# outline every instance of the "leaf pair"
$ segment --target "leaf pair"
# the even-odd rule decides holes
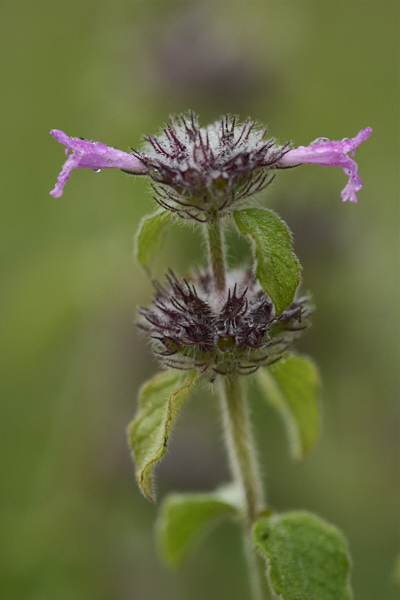
[[[256,276],[264,290],[268,293],[275,306],[276,314],[281,314],[292,302],[300,280],[300,265],[291,248],[292,244],[292,236],[286,224],[272,211],[264,209],[245,209],[234,212],[234,219],[240,231],[251,238],[254,244],[256,263]],[[139,261],[148,272],[155,257],[161,250],[165,232],[165,226],[171,221],[173,214],[166,211],[160,211],[142,220],[136,239],[136,254]]]
[[[200,377],[197,371],[180,371],[171,370],[162,372],[142,386],[139,395],[139,413],[129,426],[129,441],[137,468],[137,479],[142,492],[153,502],[154,496],[152,482],[152,474],[155,466],[166,453],[168,441],[182,405],[191,393]],[[292,355],[269,367],[261,368],[257,373],[258,380],[267,400],[276,408],[283,418],[289,438],[294,458],[298,460],[304,459],[314,446],[318,435],[319,417],[319,382],[318,373],[313,362],[302,356]]]
[[[346,543],[341,533],[333,526],[314,515],[303,511],[297,511],[264,517],[256,521],[252,531],[253,543],[266,562],[266,576],[272,590],[283,600],[350,600],[352,595],[349,582],[350,560]],[[222,490],[213,493],[203,494],[174,494],[167,498],[162,507],[157,526],[157,535],[160,551],[166,563],[174,567],[181,565],[183,561],[202,536],[224,517],[237,517],[239,508],[228,494]]]

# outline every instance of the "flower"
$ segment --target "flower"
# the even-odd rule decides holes
[[[357,192],[364,186],[358,173],[358,164],[350,157],[354,156],[354,151],[370,136],[372,129],[368,127],[359,132],[355,138],[348,139],[346,138],[341,141],[331,141],[325,138],[320,138],[306,147],[302,146],[290,150],[277,162],[277,168],[289,165],[308,164],[316,164],[322,166],[333,166],[342,167],[345,174],[349,176],[349,181],[341,193],[343,201],[357,202]]]
[[[334,142],[321,137],[307,147],[289,148],[289,143],[279,147],[273,139],[265,139],[267,129],[257,122],[247,119],[241,124],[235,118],[227,115],[206,127],[200,128],[196,114],[191,112],[188,118],[182,115],[172,119],[159,136],[147,136],[142,152],[133,151],[127,153],[99,142],[70,137],[60,130],[52,130],[51,135],[66,147],[67,158],[54,189],[49,193],[55,197],[60,197],[73,168],[90,168],[97,172],[104,168],[118,168],[130,174],[147,175],[153,180],[155,199],[162,207],[175,213],[180,217],[205,222],[218,216],[231,213],[233,203],[236,209],[245,203],[248,198],[264,189],[272,181],[276,170],[298,165],[303,163],[342,167],[349,180],[341,195],[344,200],[357,201],[356,195],[363,185],[358,173],[357,163],[351,158],[356,148],[369,137],[372,130],[368,127],[360,131],[355,138]]]
[[[55,187],[50,193],[53,197],[60,197],[63,192],[63,188],[68,179],[70,178],[71,172],[74,168],[90,168],[96,172],[106,168],[116,168],[136,173],[144,173],[148,170],[135,154],[130,154],[112,147],[107,146],[101,142],[90,141],[80,138],[69,137],[63,131],[57,130],[51,130],[51,135],[58,141],[66,146],[66,151],[67,159],[58,177],[57,183]]]
[[[156,283],[157,292],[151,308],[143,308],[140,313],[141,318],[138,326],[148,334],[153,341],[155,353],[167,368],[188,369],[196,368],[209,374],[211,382],[218,375],[229,375],[233,373],[250,374],[262,366],[272,364],[285,356],[303,330],[308,328],[312,311],[305,296],[299,297],[280,315],[276,316],[273,304],[269,296],[261,287],[254,275],[248,271],[240,274],[235,272],[228,274],[228,291],[223,299],[215,293],[211,273],[198,274],[190,281],[178,281],[172,272],[167,276],[168,284],[165,288]]]

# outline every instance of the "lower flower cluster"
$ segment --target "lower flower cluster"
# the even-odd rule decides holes
[[[148,334],[154,344],[154,350],[165,366],[184,370],[196,368],[209,374],[211,382],[217,374],[226,375],[235,373],[248,374],[255,372],[260,366],[270,365],[283,357],[305,329],[309,327],[312,310],[306,296],[297,297],[284,312],[277,316],[272,301],[251,272],[239,273],[234,272],[228,275],[227,293],[223,298],[215,293],[212,276],[208,272],[198,273],[192,279],[179,281],[171,271],[167,277],[168,284],[164,287],[156,283],[156,294],[151,308],[143,308],[140,312],[139,327]]]

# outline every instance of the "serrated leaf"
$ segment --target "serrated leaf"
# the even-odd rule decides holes
[[[292,302],[300,280],[300,264],[292,249],[292,236],[285,222],[270,210],[253,208],[235,211],[234,216],[237,225],[242,233],[251,237],[255,247],[256,269],[256,276],[264,290],[268,293],[275,306],[276,314],[281,314]]]
[[[319,394],[320,384],[318,371],[314,363],[308,358],[297,355],[293,355],[279,361],[272,366],[259,369],[257,373],[258,381],[265,394],[266,399],[277,409],[284,421],[290,442],[292,455],[297,460],[303,460],[313,448],[317,440],[319,431],[320,413]]]
[[[155,258],[160,252],[163,246],[165,235],[164,227],[170,222],[173,217],[173,213],[165,210],[161,210],[149,216],[144,217],[140,224],[136,235],[135,244],[135,256],[148,273],[150,274],[151,266]]]
[[[267,560],[267,577],[274,592],[284,600],[349,600],[353,597],[349,581],[350,567],[350,559],[346,542],[339,530],[316,516],[306,512],[292,512],[261,519],[253,526],[253,541]]]
[[[157,535],[160,551],[166,563],[174,567],[179,566],[202,535],[225,516],[235,516],[239,508],[236,502],[232,502],[225,492],[227,490],[223,489],[215,492],[199,494],[175,494],[168,497],[163,503],[157,525]]]
[[[162,372],[143,385],[139,393],[139,410],[136,417],[129,426],[129,441],[137,467],[136,474],[138,483],[142,491],[153,502],[154,496],[152,481],[152,472],[157,463],[164,455],[167,449],[168,440],[180,410],[189,393],[193,388],[199,376],[197,371],[175,371],[171,370]]]

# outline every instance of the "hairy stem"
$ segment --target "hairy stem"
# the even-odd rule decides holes
[[[223,408],[225,432],[232,472],[236,482],[240,485],[245,502],[245,514],[246,522],[250,526],[264,506],[263,497],[250,427],[248,412],[241,377],[236,375],[223,378]]]
[[[245,550],[249,568],[254,600],[262,600],[266,598],[265,576],[261,571],[261,565],[251,538],[251,529],[255,520],[265,505],[261,484],[261,478],[259,474],[251,432],[245,394],[240,376],[236,375],[229,377],[224,377],[221,384],[222,390],[221,394],[225,433],[231,468],[234,478],[241,490],[244,501],[245,531]]]
[[[216,216],[212,219],[210,219],[207,223],[208,245],[211,265],[214,279],[215,290],[218,292],[224,292],[226,287],[226,269],[223,234],[220,217]]]

